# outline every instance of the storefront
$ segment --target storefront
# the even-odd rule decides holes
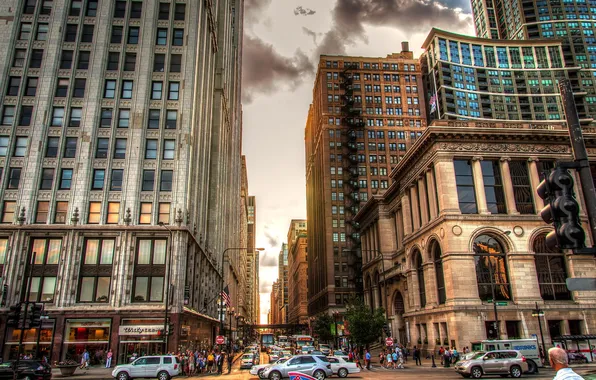
[[[27,329],[24,331],[23,342],[21,352],[23,355],[35,357],[38,355],[37,348],[39,344],[39,354],[49,359],[51,356],[52,345],[54,333],[54,320],[43,320],[42,323],[41,329],[35,328]],[[20,335],[20,329],[11,328],[7,329],[6,341],[3,353],[3,361],[16,359],[18,354]]]
[[[73,360],[80,363],[82,354],[86,349],[89,353],[90,361],[90,365],[104,364],[109,345],[111,326],[111,319],[68,319],[66,320],[61,360]]]
[[[162,354],[164,347],[164,337],[160,334],[164,327],[164,319],[122,319],[119,329],[119,337],[118,364],[122,364],[129,363],[134,354],[138,357],[146,355],[151,355]]]

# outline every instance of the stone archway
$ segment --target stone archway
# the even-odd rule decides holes
[[[397,289],[392,296],[392,305],[391,309],[392,313],[392,333],[395,340],[405,346],[407,345],[406,324],[403,315],[405,312],[405,302],[402,293]]]

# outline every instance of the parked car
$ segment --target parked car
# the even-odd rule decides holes
[[[277,361],[281,356],[281,351],[272,351],[269,355],[269,362],[272,363]]]
[[[276,364],[266,368],[262,373],[262,376],[270,379],[271,380],[278,380],[289,377],[288,372],[300,372],[314,377],[318,380],[323,380],[327,377],[332,376],[333,372],[330,364],[326,357],[322,356],[308,355],[298,355],[281,364]]]
[[[309,354],[316,349],[315,348],[314,346],[306,346],[306,345],[301,347],[300,352],[297,352],[297,354]]]
[[[293,356],[292,351],[290,350],[282,350],[281,353],[281,358],[285,358],[287,359]]]
[[[455,371],[465,377],[479,378],[485,375],[499,374],[500,375],[510,375],[515,378],[521,377],[523,373],[528,371],[528,364],[525,357],[519,351],[511,350],[500,350],[496,351],[491,351],[484,353],[479,353],[468,360],[456,362]]]
[[[119,380],[125,380],[137,378],[156,378],[159,380],[168,380],[172,377],[177,376],[180,372],[179,358],[175,356],[163,355],[161,356],[144,356],[139,358],[128,364],[120,365],[116,366],[112,373],[113,377]]]
[[[20,360],[17,373],[18,373],[17,379],[23,379],[48,380],[52,378],[51,367],[47,364],[37,360]],[[0,365],[0,379],[13,379],[14,375],[16,362],[12,361],[6,361]]]
[[[241,360],[240,365],[240,369],[250,368],[254,365],[258,365],[259,364],[259,360],[257,355],[250,353],[243,355],[240,360]]]
[[[325,355],[322,351],[318,350],[314,350],[309,353],[312,355],[314,355],[325,356]]]
[[[284,363],[287,359],[288,358],[282,358],[274,362],[272,362],[268,364],[260,364],[252,366],[249,372],[250,374],[255,375],[259,377],[264,379],[266,377],[262,377],[262,374],[265,369],[266,368],[275,364],[280,364]]]
[[[331,351],[331,347],[329,345],[325,344],[319,344],[319,350],[325,355],[329,355]]]
[[[329,356],[327,358],[331,365],[331,368],[334,374],[336,374],[340,377],[344,378],[348,376],[348,374],[353,373],[359,373],[360,369],[355,362],[349,362],[341,357],[339,356]]]

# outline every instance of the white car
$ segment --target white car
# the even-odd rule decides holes
[[[325,344],[320,344],[319,346],[319,350],[325,355],[329,355],[331,350],[331,347],[329,345]]]
[[[315,348],[314,346],[302,346],[301,349],[301,353],[304,354],[308,354],[316,349]]]
[[[281,355],[281,351],[271,351],[271,353],[269,355],[269,362],[271,363],[275,362],[280,359]]]
[[[129,364],[115,366],[111,376],[119,380],[125,380],[139,378],[156,378],[159,380],[168,380],[172,377],[177,376],[180,372],[179,357],[171,356],[145,356],[137,359]]]
[[[253,354],[249,353],[250,354],[245,354],[241,357],[240,368],[241,369],[250,368],[254,365],[259,364],[259,361],[257,356]]]
[[[344,378],[348,376],[348,374],[356,373],[360,373],[360,368],[358,368],[357,364],[353,362],[349,362],[342,357],[336,356],[330,356],[326,358],[331,364],[331,368],[334,374],[336,374],[340,377]]]
[[[255,365],[251,368],[249,372],[251,375],[255,375],[259,377],[260,378],[264,378],[260,376],[264,370],[270,366],[276,364],[280,364],[284,363],[287,359],[288,358],[282,358],[275,362],[271,362],[268,364],[263,364]]]
[[[281,353],[281,358],[283,358],[287,359],[293,356],[291,350],[282,350]]]

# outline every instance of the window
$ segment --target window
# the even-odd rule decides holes
[[[27,137],[20,136],[22,137],[16,137],[16,141],[13,156],[16,157],[24,157],[26,153],[27,149],[27,145],[28,139]]]
[[[64,41],[67,42],[76,42],[77,39],[78,25],[74,24],[68,24],[66,27]]]
[[[32,27],[31,23],[21,23],[20,27],[19,36],[19,40],[28,40],[31,34]]]
[[[142,4],[144,3],[137,1],[133,1],[131,5],[130,16],[131,19],[137,19],[141,18],[142,10]]]
[[[51,126],[57,126],[61,127],[63,126],[64,118],[64,108],[62,107],[53,107]]]
[[[148,139],[147,141],[146,139],[145,159],[156,159],[157,157],[157,151],[158,141],[153,139]]]
[[[89,207],[88,224],[98,224],[100,223],[101,213],[101,202],[89,202]]]
[[[12,125],[14,120],[15,111],[15,107],[13,106],[7,106],[5,105],[3,109],[2,120],[2,125]]]
[[[164,141],[163,154],[163,159],[166,160],[173,160],[175,157],[175,147],[176,143],[175,140],[166,140]]]
[[[2,223],[11,223],[15,220],[14,219],[16,208],[16,202],[14,201],[4,201],[2,211]]]
[[[492,299],[493,301],[504,301],[511,300],[511,296],[505,252],[500,242],[490,235],[480,235],[474,239],[473,247],[475,259],[476,273],[478,288],[480,299],[484,301]]]
[[[58,201],[60,202],[56,202],[55,208],[54,221],[55,224],[65,224],[66,222],[67,215],[68,209],[68,202],[62,201]]]
[[[82,5],[82,0],[72,0],[71,3],[69,11],[69,16],[79,16],[81,11]]]
[[[170,203],[159,203],[158,218],[158,223],[160,223],[169,224],[170,218]]]
[[[520,327],[519,326],[520,322],[518,321],[504,321],[506,322],[506,326],[507,338],[510,339],[520,339],[521,337]],[[516,357],[514,356],[508,356],[512,354],[515,355],[514,351],[511,353],[501,353],[501,355],[502,359],[504,355],[507,355],[506,358],[512,357]]]
[[[25,92],[24,96],[36,96],[36,92],[38,83],[38,78],[30,77],[27,80]]]
[[[163,28],[159,28],[157,29],[156,40],[156,45],[167,45],[167,29]]]
[[[34,14],[35,12],[35,11],[37,0],[26,0],[24,6],[23,14]]]
[[[494,214],[506,214],[506,207],[503,188],[499,166],[499,162],[495,160],[483,160],[481,163],[482,172],[483,176],[487,207],[490,212]]]
[[[19,67],[21,68],[25,66],[26,50],[24,49],[16,49],[15,52],[12,64],[13,67]]]
[[[116,1],[114,11],[114,18],[124,18],[125,15],[127,2],[123,0],[118,0],[120,1]]]
[[[421,253],[417,250],[415,254],[416,271],[418,280],[418,284],[419,288],[418,291],[420,299],[420,307],[423,308],[426,306],[425,282],[424,277],[424,271],[422,257]]]
[[[129,128],[130,110],[128,109],[121,109],[119,110],[118,123],[118,128]]]
[[[88,0],[87,5],[86,12],[85,16],[90,17],[96,17],[97,13],[98,5],[98,0]]]
[[[7,183],[7,189],[18,189],[19,186],[22,169],[20,168],[10,168],[9,171],[9,177]]]
[[[60,137],[48,137],[47,139],[46,148],[46,152],[45,157],[57,157],[58,155]]]
[[[170,57],[170,67],[169,71],[172,72],[181,72],[181,67],[182,55],[178,54],[172,54]]]
[[[154,100],[161,100],[162,98],[163,83],[161,82],[152,82],[152,90],[151,99]]]
[[[116,81],[114,80],[107,80],[105,81],[104,94],[104,98],[113,99],[115,96],[116,85]]]
[[[9,138],[8,136],[0,136],[0,157],[4,157],[8,154]]]
[[[8,96],[17,96],[19,95],[19,91],[21,79],[20,77],[10,77],[6,94]]]
[[[566,283],[567,273],[565,255],[560,250],[548,248],[545,241],[546,235],[543,234],[536,237],[533,243],[533,248],[535,256],[535,264],[541,296],[545,301],[560,300],[571,300],[571,294],[567,288]]]
[[[159,129],[160,125],[159,126],[160,120],[160,110],[156,109],[151,109],[149,110],[148,121],[148,129]]]
[[[31,67],[29,68],[40,68],[42,63],[43,55],[43,50],[38,49],[34,49],[31,54],[30,62],[29,66]]]
[[[517,211],[523,214],[535,214],[532,195],[534,190],[531,187],[528,169],[526,161],[516,160],[511,160],[509,164],[511,179],[513,186],[514,195]]]
[[[477,214],[477,208],[471,162],[468,160],[454,160],[454,164],[459,204],[462,214]]]
[[[142,191],[153,191],[154,189],[155,175],[155,171],[153,170],[143,170]]]
[[[152,203],[146,202],[140,204],[140,211],[139,224],[150,224],[151,222],[152,210]]]
[[[124,69],[122,70],[127,71],[133,71],[135,70],[136,62],[136,54],[134,53],[126,53],[125,58]]]
[[[93,42],[94,26],[95,25],[86,24],[84,25],[83,26],[82,31],[81,42],[85,43],[89,43]]]
[[[124,99],[130,99],[132,98],[133,86],[133,81],[127,80],[123,80],[122,83],[121,98]]]
[[[31,123],[33,108],[32,106],[21,106],[21,110],[20,114],[19,123],[20,126],[29,126]]]
[[[64,153],[63,157],[66,158],[75,158],[76,156],[77,144],[77,138],[75,137],[67,137],[66,139]]]
[[[74,83],[74,87],[73,98],[83,98],[85,95],[86,79],[80,78],[76,78]]]
[[[40,190],[48,190],[52,189],[53,182],[54,176],[54,169],[52,168],[43,168],[42,170],[42,174],[40,186]]]
[[[110,43],[115,44],[119,44],[122,42],[123,32],[123,27],[121,26],[112,26],[112,31],[111,36]]]
[[[174,19],[184,21],[185,19],[185,4],[175,4],[175,10]]]
[[[166,127],[166,129],[176,129],[177,125],[177,118],[178,114],[176,110],[167,110]]]
[[[71,127],[79,127],[81,122],[82,114],[82,108],[71,108],[69,121],[68,126]]]
[[[161,171],[160,184],[160,191],[172,191],[172,187],[173,171],[171,170],[163,170]]]
[[[117,138],[115,142],[114,155],[113,159],[124,159],[126,154],[127,139],[123,138]]]
[[[168,100],[177,100],[179,99],[179,95],[180,83],[178,82],[170,82],[169,85]]]
[[[43,224],[47,223],[48,219],[49,209],[49,202],[45,201],[38,201],[37,204],[36,214],[35,219],[35,223],[42,224]]]
[[[94,169],[93,172],[93,178],[91,190],[103,190],[104,186],[105,174],[105,169]]]
[[[61,56],[60,65],[60,69],[71,69],[72,65],[73,57],[73,51],[67,50],[63,50]]]
[[[433,256],[435,273],[439,304],[444,304],[446,301],[446,293],[444,275],[442,264],[441,252],[441,248],[438,242],[435,240],[431,249],[432,254]]]
[[[54,298],[54,293],[56,282],[56,278],[58,271],[58,267],[62,245],[61,239],[32,239],[30,255],[35,254],[35,259],[33,263],[35,269],[32,272],[36,273],[36,276],[31,278],[29,290],[30,297],[27,301],[34,302],[53,302]]]
[[[73,169],[62,169],[59,187],[60,190],[70,190],[71,188],[73,173]]]
[[[152,274],[148,276],[144,274],[140,276],[136,275],[139,271],[135,269],[135,274],[133,296],[133,302],[163,302],[163,290],[165,269],[166,243],[166,239],[139,239],[137,246],[136,263],[136,269],[147,267],[143,272]]]
[[[184,34],[184,30],[182,29],[174,29],[173,34],[173,41],[172,45],[175,46],[183,46]]]
[[[55,94],[56,97],[66,97],[68,92],[69,83],[69,79],[65,78],[59,78],[57,84]]]
[[[120,204],[120,202],[109,202],[108,205],[107,219],[106,224],[118,224],[119,220]]]
[[[77,66],[77,69],[82,70],[86,70],[89,68],[90,56],[91,53],[88,51],[79,51]]]
[[[158,19],[161,20],[169,20],[170,4],[168,3],[160,3],[159,6]]]
[[[101,111],[101,117],[100,126],[103,127],[111,127],[112,120],[113,114],[113,110],[111,109],[103,108]]]
[[[165,70],[165,54],[155,54],[154,56],[153,71],[156,72],[164,72]]]
[[[85,242],[85,249],[83,255],[80,276],[80,284],[79,289],[78,302],[94,302],[101,303],[108,302],[110,291],[110,278],[112,274],[112,267],[115,243],[114,239],[87,239]]]
[[[108,154],[109,144],[109,139],[107,138],[98,138],[96,151],[95,158],[107,158]]]
[[[120,54],[119,52],[109,52],[108,57],[107,66],[107,70],[111,71],[115,71],[118,70],[119,66],[119,62]]]
[[[139,27],[129,27],[128,34],[128,38],[127,43],[130,44],[138,44],[139,36]]]

